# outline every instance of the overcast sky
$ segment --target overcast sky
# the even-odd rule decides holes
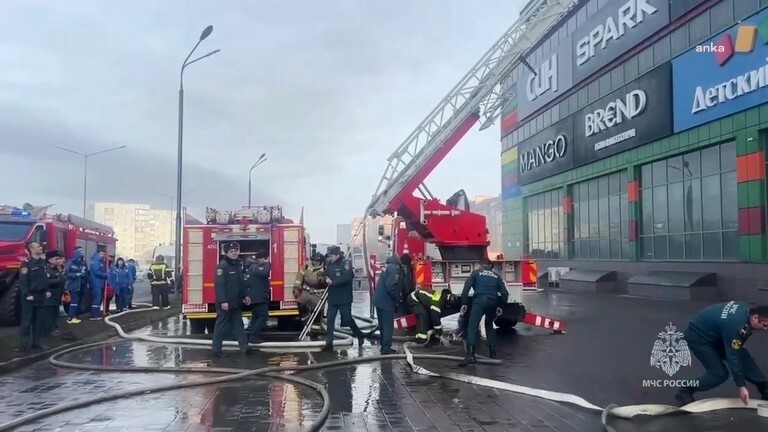
[[[485,0],[295,1],[259,1],[135,0],[130,2],[69,0],[65,1],[3,0],[0,4],[0,161],[0,204],[51,204],[60,212],[82,213],[83,158],[49,147],[50,143],[81,152],[94,152],[125,144],[127,148],[89,158],[88,200],[145,203],[169,209],[175,194],[178,72],[184,58],[208,23],[216,29],[195,53],[201,55],[218,48],[221,52],[189,67],[185,73],[184,204],[199,218],[206,206],[235,209],[247,203],[248,170],[262,152],[269,159],[254,171],[254,203],[283,204],[288,215],[297,218],[304,205],[305,221],[315,242],[335,242],[335,227],[363,213],[394,150],[515,19],[523,1]],[[426,182],[434,194],[443,200],[462,187],[470,196],[500,193],[500,149],[498,125],[484,131],[472,131]]]

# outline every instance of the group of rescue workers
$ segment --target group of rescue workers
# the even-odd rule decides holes
[[[47,337],[60,335],[57,323],[62,305],[69,325],[82,323],[80,317],[80,302],[90,297],[90,320],[98,321],[108,314],[114,298],[117,314],[133,308],[134,285],[137,275],[136,260],[108,257],[106,247],[99,247],[90,258],[90,265],[86,265],[84,249],[79,246],[74,249],[68,261],[59,249],[46,251],[39,242],[32,241],[27,244],[28,259],[20,264],[19,278],[21,317],[19,351],[48,348],[42,344]],[[172,275],[160,254],[150,268],[147,276],[152,286],[153,309],[171,309],[167,293],[172,282]]]
[[[59,250],[44,251],[42,244],[33,241],[26,244],[29,258],[20,265],[21,320],[20,350],[43,349],[42,339],[56,333],[60,306],[65,306],[70,324],[79,324],[79,302],[87,292],[91,297],[90,320],[100,320],[109,310],[110,297],[114,295],[118,312],[133,308],[132,300],[136,271],[135,260],[117,259],[112,267],[105,248],[100,248],[91,256],[90,266],[86,266],[82,247],[75,247],[68,261]],[[466,355],[460,365],[476,363],[475,352],[480,322],[484,318],[489,358],[497,358],[494,320],[500,315],[509,295],[503,280],[494,270],[490,259],[469,275],[458,298],[449,290],[433,291],[431,286],[417,286],[414,280],[411,255],[389,256],[376,284],[372,302],[377,311],[381,355],[397,353],[392,347],[395,317],[411,313],[417,316],[416,340],[425,345],[429,344],[429,332],[439,337],[443,331],[441,318],[460,311],[459,329],[466,342]],[[692,318],[684,333],[686,344],[707,371],[692,386],[681,388],[675,398],[682,405],[693,402],[695,393],[711,390],[727,380],[730,372],[744,404],[749,402],[750,395],[745,383],[753,383],[763,400],[768,400],[768,381],[744,345],[755,330],[768,330],[768,305],[751,306],[746,302],[730,302],[707,306]],[[241,261],[239,244],[231,242],[224,245],[224,257],[216,268],[215,286],[217,315],[212,344],[213,354],[221,357],[224,338],[232,334],[245,354],[255,353],[248,343],[262,343],[261,335],[267,321],[271,297],[270,280],[271,268],[267,251],[260,251]],[[304,322],[310,322],[315,332],[320,330],[323,306],[327,303],[325,352],[333,350],[336,316],[340,315],[341,326],[350,328],[361,347],[374,332],[365,333],[358,327],[352,314],[354,269],[338,246],[331,246],[326,256],[316,252],[298,274],[294,284],[294,293]],[[146,273],[152,287],[153,309],[170,309],[169,292],[174,281],[172,272],[160,254]],[[242,321],[242,308],[250,308],[252,315],[249,337]]]
[[[502,278],[493,271],[492,263],[488,260],[468,277],[461,296],[457,297],[448,290],[433,291],[431,286],[416,286],[412,269],[412,258],[408,254],[389,256],[377,282],[372,302],[376,310],[380,342],[380,353],[384,355],[397,353],[392,347],[395,316],[413,313],[418,317],[416,340],[426,345],[430,342],[428,335],[430,331],[438,338],[442,333],[441,318],[459,311],[462,316],[460,326],[466,340],[466,356],[460,365],[476,363],[475,350],[480,322],[484,316],[490,358],[497,358],[493,322],[502,312],[501,307],[507,303],[509,293]],[[238,242],[230,242],[223,245],[224,257],[217,266],[215,282],[217,316],[214,330],[212,348],[214,356],[222,356],[223,339],[232,334],[244,354],[249,355],[255,352],[248,343],[261,343],[261,334],[267,321],[270,298],[270,265],[267,251],[262,251],[248,255],[243,263]],[[326,324],[324,352],[333,350],[337,314],[342,327],[348,327],[360,346],[375,332],[365,333],[359,328],[352,313],[354,268],[338,246],[331,246],[326,255],[314,253],[298,273],[293,287],[302,320],[318,333],[321,329],[321,322],[325,317]],[[250,308],[252,316],[249,336],[242,320],[243,308]],[[328,309],[325,315],[321,311],[326,304]],[[470,300],[471,289],[475,293]]]

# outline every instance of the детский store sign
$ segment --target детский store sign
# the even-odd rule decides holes
[[[669,0],[628,0],[626,1],[612,1],[598,11],[584,24],[579,27],[572,36],[573,50],[575,54],[573,58],[573,81],[575,85],[661,29],[669,23]]]
[[[683,54],[672,61],[673,71],[674,131],[679,132],[768,102],[768,8],[758,13]]]

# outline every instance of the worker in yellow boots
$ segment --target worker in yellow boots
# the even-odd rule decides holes
[[[441,321],[444,308],[449,307],[453,310],[458,301],[457,297],[448,288],[441,291],[433,291],[430,286],[424,288],[420,288],[410,293],[408,297],[408,305],[410,309],[417,317],[417,328],[416,339],[418,343],[428,343],[428,331],[433,329],[436,336],[441,336],[443,331]]]

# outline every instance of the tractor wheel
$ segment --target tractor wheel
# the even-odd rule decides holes
[[[20,325],[21,319],[20,288],[18,281],[14,281],[14,283],[4,292],[0,296],[0,326],[16,326]]]

